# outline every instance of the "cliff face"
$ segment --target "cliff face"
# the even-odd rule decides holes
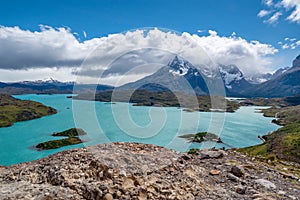
[[[232,151],[212,150],[205,150],[193,155],[179,153],[160,147],[152,145],[129,143],[112,143],[61,152],[38,161],[0,168],[0,199],[98,199],[200,199],[297,199],[299,192],[299,181],[297,177],[269,167],[244,155]]]

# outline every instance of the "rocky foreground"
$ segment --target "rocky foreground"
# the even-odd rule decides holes
[[[300,181],[298,177],[273,169],[242,154],[233,151],[213,150],[205,150],[193,155],[175,152],[164,148],[152,145],[129,143],[113,143],[61,152],[46,158],[37,161],[6,167],[0,168],[0,199],[38,199],[42,200],[63,199],[103,199],[107,200],[116,199],[219,199],[300,199]]]

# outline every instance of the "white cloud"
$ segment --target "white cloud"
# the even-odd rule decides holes
[[[300,23],[300,0],[282,0],[281,5],[288,10],[292,10],[291,14],[287,17],[287,20],[291,20],[289,21]]]
[[[213,36],[213,37],[218,35],[218,33],[217,32],[213,30],[209,30],[208,33],[211,35],[209,36]]]
[[[287,44],[283,44],[282,47],[282,49],[287,49],[291,47]]]
[[[179,35],[172,32],[164,32],[157,29],[128,31],[130,32],[108,35],[107,37],[95,38],[81,42],[73,35],[70,29],[66,28],[59,28],[55,29],[47,26],[41,26],[41,31],[35,31],[23,30],[18,27],[2,27],[0,29],[0,70],[9,77],[9,73],[17,73],[37,69],[34,78],[40,72],[42,78],[42,72],[46,73],[52,68],[57,74],[61,72],[67,73],[65,76],[59,75],[62,80],[64,76],[66,80],[71,78],[74,71],[78,73],[83,73],[87,80],[94,80],[97,75],[105,71],[107,79],[113,80],[115,76],[126,74],[131,71],[131,64],[137,65],[144,65],[151,62],[167,64],[171,57],[166,52],[170,52],[181,55],[195,65],[200,65],[204,62],[202,59],[205,52],[217,63],[238,65],[245,74],[257,73],[257,71],[268,71],[272,61],[267,56],[275,54],[278,50],[270,45],[261,43],[257,41],[248,41],[235,35],[227,37],[223,36],[219,36],[217,32],[213,30],[208,30],[209,36],[200,36],[196,34],[191,35],[185,32]],[[153,69],[143,68],[144,71],[128,74],[133,78],[141,77],[153,72]],[[127,52],[120,62],[115,62],[113,68],[107,69],[110,63]],[[138,50],[139,54],[129,53],[127,51]],[[84,60],[84,69],[79,67]],[[43,72],[40,68],[47,69]]]
[[[272,24],[276,24],[277,23],[279,18],[282,14],[281,12],[277,12],[275,13],[268,19],[264,21],[265,23]]]
[[[264,0],[263,3],[269,7],[271,7],[273,4],[273,0]]]
[[[282,49],[296,49],[299,45],[300,47],[300,39],[299,41],[295,41],[297,40],[296,38],[292,38],[286,37],[283,42],[281,41],[277,43],[281,46]]]
[[[197,30],[198,33],[202,33],[206,31],[204,30]]]
[[[268,9],[264,9],[259,12],[257,16],[261,18],[266,16],[275,11],[276,12],[272,17],[267,20],[264,20],[264,22],[272,24],[276,23],[279,19],[282,14],[285,13],[289,16],[286,17],[286,20],[300,24],[300,0],[280,0],[276,3],[275,3],[271,0],[265,0],[263,1],[267,8]]]
[[[272,13],[271,12],[271,11],[266,10],[262,10],[256,15],[261,18],[266,16]]]
[[[87,38],[87,34],[84,30],[83,33],[84,38]]]

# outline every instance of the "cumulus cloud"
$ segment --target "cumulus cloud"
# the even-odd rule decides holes
[[[209,36],[213,36],[213,37],[218,35],[216,31],[212,30],[210,30],[207,32],[211,35]]]
[[[70,29],[64,28],[59,28],[55,29],[47,26],[41,26],[41,31],[32,32],[28,30],[23,30],[18,27],[6,27],[0,26],[0,68],[17,69],[22,69],[38,67],[48,67],[71,66],[79,66],[90,50],[91,50],[93,41],[88,41],[85,43],[79,43],[75,36],[71,33]]]
[[[257,16],[261,18],[266,17],[271,13],[275,11],[275,15],[274,13],[272,16],[263,22],[272,24],[276,23],[279,20],[280,16],[284,14],[282,13],[286,13],[288,15],[286,18],[287,21],[298,23],[300,24],[300,0],[281,0],[276,3],[275,3],[271,0],[264,0],[263,2],[264,4],[267,8],[260,11]]]
[[[35,31],[23,30],[18,27],[1,27],[0,28],[0,69],[5,70],[26,70],[46,68],[49,69],[61,70],[84,77],[88,80],[95,80],[99,74],[103,74],[103,81],[114,80],[116,76],[128,75],[137,79],[152,73],[160,67],[162,63],[167,64],[174,55],[178,54],[187,59],[193,64],[197,66],[203,65],[207,54],[214,62],[225,64],[237,64],[245,74],[257,73],[257,71],[268,72],[271,62],[267,56],[277,53],[277,49],[270,45],[261,43],[257,41],[248,41],[233,34],[229,36],[219,36],[217,32],[213,30],[208,31],[209,35],[201,36],[185,32],[180,34],[176,34],[172,31],[166,32],[158,29],[129,31],[124,33],[114,34],[99,38],[95,38],[81,42],[76,38],[69,28],[54,28],[46,26],[41,26],[41,31]],[[139,70],[132,71],[133,66],[140,66]],[[65,70],[69,68],[73,70]]]

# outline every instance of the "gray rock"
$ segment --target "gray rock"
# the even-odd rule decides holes
[[[200,153],[200,157],[201,155],[200,159],[205,159],[216,158],[214,159],[222,158],[224,155],[223,151],[219,150],[218,151],[208,150],[202,150]]]
[[[234,182],[240,182],[240,179],[234,175],[230,173],[228,173],[227,176],[228,179]]]
[[[263,179],[258,179],[254,181],[256,182],[256,183],[268,189],[276,189],[276,185],[273,183],[267,180]]]
[[[238,177],[240,177],[244,176],[244,172],[245,173],[243,168],[240,166],[232,166],[231,170],[230,171],[232,174]]]

